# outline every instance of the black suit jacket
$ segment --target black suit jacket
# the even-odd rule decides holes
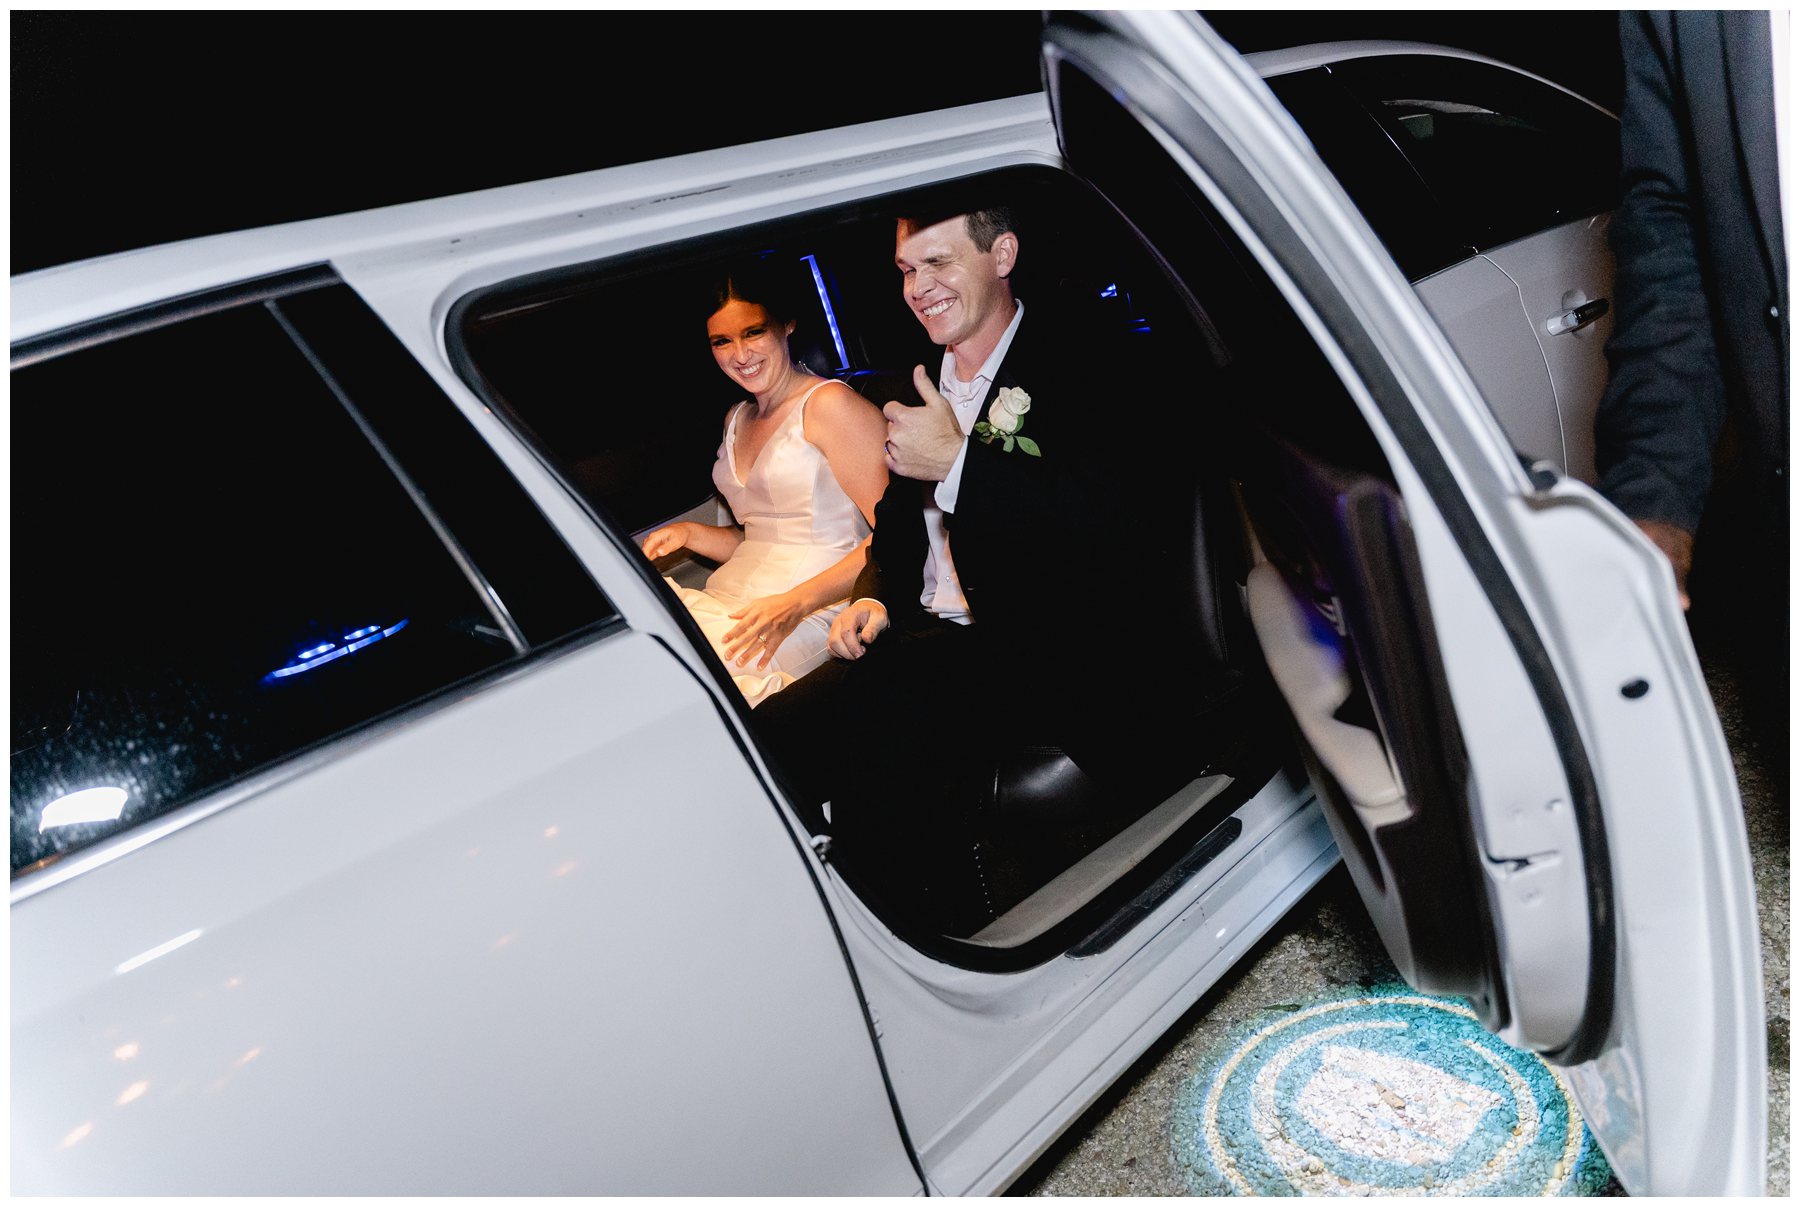
[[[1156,474],[1133,449],[1158,437],[1139,431],[1135,418],[1149,404],[1136,359],[1118,338],[1098,334],[1051,301],[1028,301],[1018,330],[979,409],[982,419],[1002,388],[1024,389],[1032,402],[1019,434],[1033,439],[1042,455],[969,438],[955,512],[945,517],[954,564],[975,623],[1005,626],[1013,640],[1073,625],[1058,609],[1092,606],[1069,588],[1076,583],[1102,591],[1123,581],[1142,559],[1172,552],[1154,536],[1159,526]],[[877,506],[873,544],[853,595],[881,600],[895,624],[908,625],[927,615],[920,600],[928,545],[922,506],[937,485],[895,476]],[[928,345],[918,358],[935,380],[944,350]],[[1128,623],[1115,614],[1109,624]]]
[[[1200,643],[1190,633],[1193,587],[1182,570],[1193,558],[1195,448],[1185,432],[1204,392],[1194,376],[1176,382],[1134,340],[1084,316],[1077,303],[1033,297],[978,414],[982,419],[1001,388],[1024,389],[1032,401],[1020,434],[1037,442],[1041,456],[970,437],[954,514],[945,517],[951,552],[973,621],[964,646],[1033,740],[1059,744],[1093,775],[1139,774],[1144,746],[1169,741],[1158,737],[1170,692],[1198,698],[1209,683]],[[876,510],[873,544],[853,596],[880,599],[898,629],[930,622],[920,599],[927,548],[922,505],[936,484],[893,476]],[[918,359],[935,378],[944,350],[927,345]]]
[[[1752,495],[1769,516],[1786,516],[1788,348],[1787,275],[1777,181],[1769,15],[1765,11],[1622,13],[1621,38],[1626,74],[1622,119],[1623,201],[1611,232],[1618,263],[1616,328],[1607,350],[1612,374],[1596,420],[1601,491],[1633,518],[1665,520],[1695,532],[1711,482],[1713,449],[1728,411],[1741,426]]]

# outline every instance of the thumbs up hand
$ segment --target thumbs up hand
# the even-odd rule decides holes
[[[898,402],[889,402],[882,409],[888,423],[888,437],[885,447],[885,463],[890,473],[923,481],[943,481],[961,449],[965,436],[950,404],[921,365],[914,368],[914,383],[925,405],[910,408]]]

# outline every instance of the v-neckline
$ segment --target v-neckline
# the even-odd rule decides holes
[[[736,430],[745,407],[754,408],[754,402],[747,400],[740,404],[728,435],[727,445],[730,455],[730,466],[733,476],[740,488],[747,487],[749,478],[769,448],[774,444],[793,417],[793,413],[798,410],[823,381],[809,388],[796,402],[789,415],[782,420],[757,452],[748,469],[740,474],[736,443]]]

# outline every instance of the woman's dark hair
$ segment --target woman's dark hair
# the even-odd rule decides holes
[[[797,308],[791,294],[764,260],[744,259],[728,264],[711,278],[701,296],[704,309],[702,319],[708,318],[733,300],[764,307],[773,323],[785,324],[796,319]]]

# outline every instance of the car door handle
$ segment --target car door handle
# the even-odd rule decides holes
[[[1609,301],[1603,298],[1587,302],[1551,317],[1545,324],[1547,332],[1552,335],[1556,335],[1574,331],[1591,324],[1607,314],[1610,309]]]

